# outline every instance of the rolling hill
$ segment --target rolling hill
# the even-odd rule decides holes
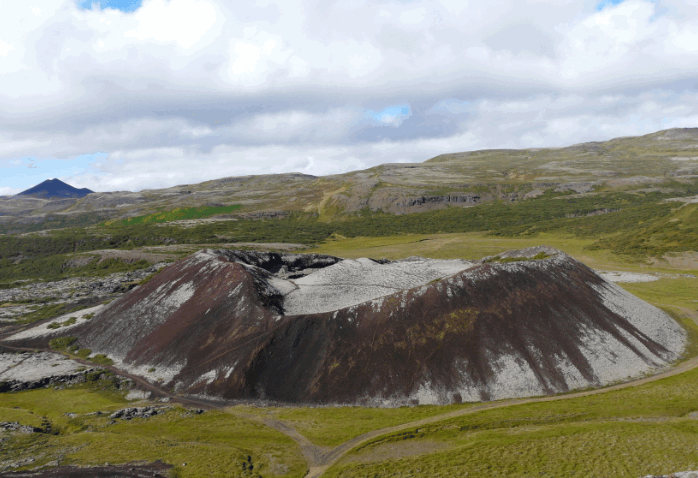
[[[293,213],[311,215],[323,220],[332,220],[368,213],[402,214],[440,210],[452,207],[469,207],[501,201],[517,203],[549,194],[567,193],[585,197],[611,192],[628,192],[652,190],[679,191],[681,185],[694,184],[698,175],[698,128],[667,130],[639,137],[618,138],[604,142],[585,143],[562,148],[536,148],[517,150],[489,150],[444,154],[420,163],[385,164],[366,170],[321,177],[295,173],[223,178],[196,184],[136,192],[74,193],[57,200],[46,199],[39,190],[30,196],[26,194],[39,186],[13,197],[0,199],[0,213],[3,217],[4,230],[20,232],[45,228],[63,227],[76,224],[92,224],[108,219],[122,219],[145,216],[175,209],[239,205],[241,218],[283,217]]]

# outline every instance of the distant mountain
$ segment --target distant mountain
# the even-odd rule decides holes
[[[679,195],[678,183],[692,184],[698,174],[698,128],[663,130],[646,136],[619,138],[603,142],[591,142],[560,148],[498,149],[443,154],[421,163],[388,163],[368,169],[321,177],[298,173],[271,174],[221,178],[196,184],[184,184],[162,189],[152,189],[135,192],[127,191],[100,192],[88,195],[80,201],[64,201],[66,197],[49,191],[46,183],[11,197],[0,197],[0,212],[4,221],[0,231],[25,232],[39,228],[48,218],[61,219],[51,227],[61,228],[81,216],[80,223],[97,223],[109,219],[143,216],[174,209],[244,205],[239,213],[248,218],[277,218],[299,213],[314,215],[324,221],[359,215],[369,211],[399,215],[448,209],[477,207],[496,202],[516,203],[550,194],[566,193],[581,197],[595,196],[601,191],[641,192],[649,188],[660,188],[664,191],[674,190]],[[53,200],[35,201],[37,197]]]
[[[65,183],[58,179],[49,179],[29,189],[17,194],[17,196],[27,196],[46,199],[55,198],[81,198],[94,192],[86,188],[78,189]]]

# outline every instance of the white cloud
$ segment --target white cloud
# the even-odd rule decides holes
[[[22,191],[22,190],[23,189],[19,188],[0,186],[0,196],[6,195],[11,196],[9,195],[14,195]]]
[[[248,73],[252,73],[256,70],[258,62],[261,56],[262,49],[255,45],[242,42],[235,42],[233,49],[234,54],[238,56],[233,62],[230,69],[230,72],[232,76]]]
[[[0,56],[7,56],[7,55],[10,51],[14,49],[14,46],[8,43],[1,39],[0,40]]]
[[[597,1],[465,2],[456,0],[391,2],[297,0],[253,2],[214,0],[144,0],[142,7],[129,14],[113,9],[80,10],[73,0],[38,0],[31,2],[3,2],[0,23],[0,160],[30,157],[66,158],[104,150],[111,159],[77,177],[111,187],[132,189],[230,174],[298,170],[323,174],[390,161],[416,161],[457,149],[559,145],[623,134],[639,134],[674,125],[691,125],[697,115],[698,67],[698,6],[688,2],[630,0],[596,11]],[[391,110],[385,105],[411,105],[406,111]]]
[[[135,12],[134,19],[137,24],[136,28],[125,32],[124,37],[134,37],[140,40],[151,40],[157,42],[175,42],[183,48],[187,49],[191,48],[205,36],[216,23],[218,15],[214,4],[204,0],[146,0],[143,6]]]
[[[425,19],[427,15],[427,9],[423,7],[405,11],[400,14],[399,19],[402,24],[411,25],[416,25],[422,23]]]

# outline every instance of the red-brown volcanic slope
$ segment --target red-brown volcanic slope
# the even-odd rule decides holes
[[[396,406],[411,403],[447,403],[556,393],[591,385],[600,385],[651,371],[677,358],[684,348],[685,333],[669,316],[603,279],[581,263],[554,249],[535,248],[512,255],[531,256],[543,250],[552,255],[544,259],[505,263],[479,263],[443,279],[330,312],[284,316],[284,294],[272,285],[279,276],[288,278],[329,267],[341,267],[341,260],[329,256],[201,251],[165,269],[146,284],[135,289],[108,305],[94,318],[63,332],[59,328],[54,335],[78,336],[80,345],[110,356],[122,368],[175,387],[180,392],[237,399],[313,404],[359,404],[377,406]]]

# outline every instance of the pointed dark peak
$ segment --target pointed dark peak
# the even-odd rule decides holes
[[[58,179],[49,179],[37,185],[17,194],[17,196],[27,196],[46,199],[63,198],[81,198],[94,192],[86,188],[79,189],[71,186]]]

